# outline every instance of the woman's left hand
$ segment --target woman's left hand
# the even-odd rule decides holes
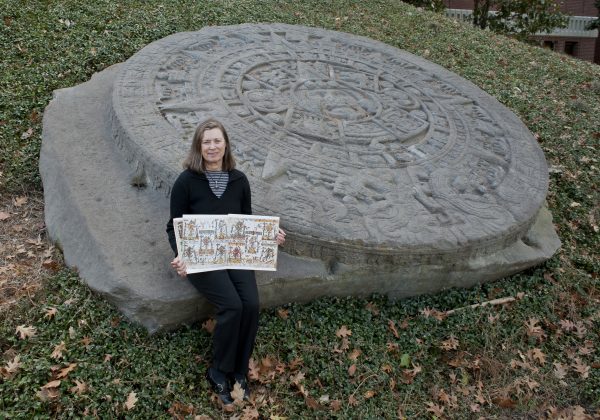
[[[286,233],[280,228],[276,236],[276,240],[278,245],[283,245],[285,241],[285,239]]]

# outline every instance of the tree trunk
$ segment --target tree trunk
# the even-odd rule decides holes
[[[473,24],[480,27],[481,29],[485,29],[488,24],[488,15],[492,0],[474,0],[473,15]]]

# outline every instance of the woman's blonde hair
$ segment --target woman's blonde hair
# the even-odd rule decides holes
[[[195,131],[189,153],[183,162],[183,167],[199,173],[206,171],[204,160],[202,158],[202,140],[206,131],[217,128],[220,129],[223,134],[226,145],[222,168],[223,171],[232,171],[235,167],[235,160],[232,154],[228,135],[223,125],[218,121],[213,119],[209,119],[200,124]]]

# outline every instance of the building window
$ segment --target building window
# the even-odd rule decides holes
[[[553,50],[555,49],[555,43],[554,41],[544,40],[543,43],[543,47],[548,49]]]
[[[565,42],[565,53],[569,55],[574,56],[577,51],[577,47],[578,43],[576,42],[572,42],[568,41],[570,42]]]

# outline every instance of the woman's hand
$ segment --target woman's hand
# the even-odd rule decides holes
[[[177,271],[178,275],[184,278],[187,276],[185,262],[182,261],[179,256],[175,258],[171,261],[171,266]]]
[[[280,228],[276,236],[276,240],[278,245],[283,245],[285,241],[285,239],[286,233]]]

